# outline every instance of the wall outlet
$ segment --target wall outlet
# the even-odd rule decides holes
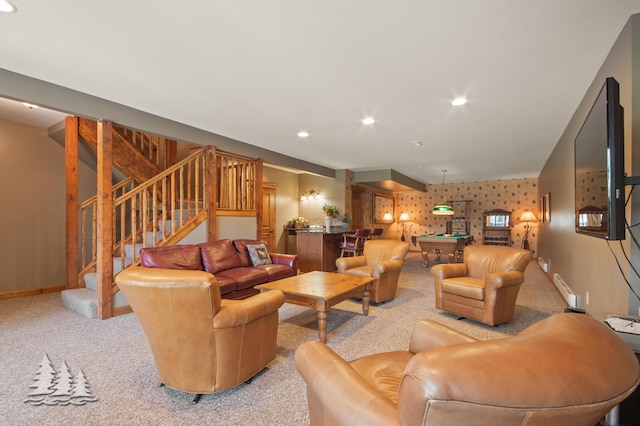
[[[590,296],[588,290],[585,294],[585,302],[587,306],[588,306],[590,302],[589,297]]]

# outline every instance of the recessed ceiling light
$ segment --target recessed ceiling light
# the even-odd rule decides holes
[[[458,106],[466,104],[468,100],[464,97],[458,97],[451,101],[451,105],[456,106]]]
[[[305,131],[300,131],[297,135],[302,138],[305,138],[309,136],[309,133]]]
[[[367,117],[362,120],[362,122],[363,124],[368,125],[375,123],[375,119],[372,117]]]
[[[13,13],[17,12],[17,7],[7,0],[0,0],[0,12],[5,13]]]

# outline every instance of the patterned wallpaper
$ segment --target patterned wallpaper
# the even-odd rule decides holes
[[[431,212],[435,204],[445,199],[449,201],[468,201],[468,218],[470,222],[471,233],[474,237],[475,244],[480,244],[482,240],[482,213],[488,210],[499,209],[511,211],[511,238],[513,247],[521,247],[525,224],[518,219],[526,209],[532,212],[540,221],[540,197],[537,178],[524,178],[519,179],[442,184],[433,184],[426,192],[416,191],[395,193],[396,200],[395,211],[396,219],[403,212],[409,213],[412,221],[405,223],[405,236],[408,242],[411,236],[415,236],[425,233],[446,233],[446,221],[450,218],[446,216],[434,216]],[[534,223],[529,239],[530,248],[535,255],[537,249],[537,227]],[[400,239],[402,228],[402,224],[394,223],[388,231],[389,237]],[[419,251],[419,246],[411,246],[411,251]]]

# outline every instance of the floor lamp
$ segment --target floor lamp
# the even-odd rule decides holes
[[[532,222],[537,223],[535,215],[531,212],[525,209],[523,214],[520,219],[526,222],[525,227],[525,232],[523,238],[522,244],[522,248],[527,249],[525,250],[530,250],[530,246],[528,240],[530,232],[534,226],[529,224]]]

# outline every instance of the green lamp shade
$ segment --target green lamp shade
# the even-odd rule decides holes
[[[432,212],[435,215],[453,215],[454,213],[453,209],[451,206],[444,204],[436,204]]]

